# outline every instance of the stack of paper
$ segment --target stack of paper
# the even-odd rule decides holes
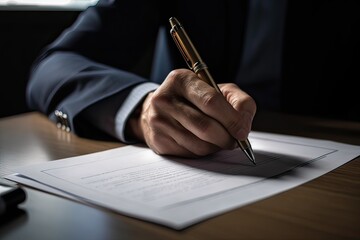
[[[346,144],[320,140],[279,135],[256,132],[252,132],[249,138],[255,153],[257,165],[253,165],[239,149],[231,151],[222,151],[201,159],[187,159],[159,156],[146,147],[136,146],[129,146],[81,156],[15,169],[17,174],[9,175],[7,179],[67,197],[87,202],[111,209],[120,213],[165,225],[177,229],[181,229],[208,218],[292,188],[328,172],[353,159],[360,155],[360,147]]]

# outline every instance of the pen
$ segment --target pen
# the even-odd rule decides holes
[[[204,81],[211,85],[220,93],[221,92],[218,86],[210,74],[207,66],[201,58],[199,54],[190,39],[185,30],[178,20],[174,17],[171,17],[169,20],[171,27],[170,33],[180,52],[184,58],[189,68],[194,72]],[[235,139],[238,145],[253,164],[256,165],[255,159],[251,145],[248,139],[241,141]]]

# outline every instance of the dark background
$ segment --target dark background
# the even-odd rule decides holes
[[[39,11],[27,10],[22,11],[10,10],[0,10],[0,74],[1,78],[0,99],[0,117],[4,117],[29,111],[25,99],[25,90],[29,75],[29,71],[32,63],[38,55],[43,47],[54,40],[64,29],[73,23],[81,10],[64,10],[60,11],[52,10],[48,11],[44,10]]]
[[[53,10],[8,10],[0,8],[0,75],[1,79],[0,96],[0,118],[26,112],[30,110],[26,104],[25,95],[26,87],[29,77],[30,68],[33,62],[43,48],[54,40],[65,28],[69,26],[75,21],[81,10]],[[357,101],[358,96],[355,84],[358,80],[356,77],[347,77],[352,73],[345,71],[339,71],[344,75],[347,82],[339,83],[335,81],[336,84],[334,89],[338,92],[322,91],[323,86],[328,86],[332,87],[329,80],[332,74],[331,72],[326,72],[329,76],[325,78],[328,82],[324,85],[320,85],[320,91],[313,91],[316,96],[321,92],[326,92],[332,95],[330,99],[335,99],[333,102],[320,102],[324,104],[317,109],[324,109],[324,105],[333,112],[331,118],[335,118],[360,121],[360,113]],[[330,40],[334,39],[332,35],[326,34],[333,32],[332,26],[337,22],[326,24],[327,28],[322,25],[311,28],[312,25],[311,18],[308,23],[303,21],[299,23],[300,27],[294,29],[295,32],[305,24],[308,24],[315,34],[321,35],[323,40],[313,47],[322,54],[318,47],[319,46],[327,53],[332,51],[325,51],[333,44]],[[295,113],[306,114],[300,109],[312,105],[312,101],[307,105],[303,103],[303,99],[294,94],[290,99],[296,99],[289,102],[290,107],[294,106],[294,101],[298,103],[294,109]],[[302,83],[309,76],[298,74],[296,81],[291,81],[294,89],[299,87],[292,82]],[[289,54],[297,57],[307,52],[299,47],[292,47],[298,51]],[[328,117],[320,111],[315,112],[310,112],[310,115]],[[337,59],[348,59],[342,56],[342,52],[347,52],[341,48]],[[305,89],[298,88],[296,91],[301,93],[308,92],[307,84]],[[337,68],[336,64],[325,64],[328,69]],[[348,115],[337,112],[343,108],[348,109]],[[346,104],[339,103],[334,105],[336,99],[342,100]],[[346,51],[354,56],[358,56],[358,52]],[[318,61],[312,60],[316,69],[318,69]],[[333,56],[330,56],[328,62],[332,62]],[[345,19],[346,13],[344,10],[344,14],[341,19]],[[341,79],[341,77],[333,76],[334,79]],[[298,42],[310,41],[305,39]],[[319,80],[323,77],[320,72]],[[311,88],[316,90],[313,83]],[[295,42],[295,46],[302,46]],[[339,96],[339,92],[345,96]],[[344,35],[338,34],[340,38]],[[339,18],[334,17],[334,21]],[[317,75],[313,75],[316,80]],[[348,100],[349,96],[353,98]],[[350,16],[358,16],[353,14]]]

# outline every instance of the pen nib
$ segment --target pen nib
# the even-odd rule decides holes
[[[255,157],[252,150],[249,148],[245,148],[247,149],[243,149],[243,151],[245,154],[250,160],[254,165],[256,165],[255,158]]]

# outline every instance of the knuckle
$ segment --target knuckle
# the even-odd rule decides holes
[[[237,84],[233,83],[227,83],[228,87],[231,89],[235,89],[239,88]]]
[[[170,83],[174,83],[178,84],[184,82],[182,81],[178,81],[181,80],[186,79],[186,74],[188,70],[182,69],[175,69],[171,71],[168,75],[166,80],[172,82]]]
[[[177,78],[177,77],[182,75],[183,71],[182,69],[175,69],[169,72],[171,73],[168,74],[168,78]]]
[[[193,72],[187,69],[174,69],[176,70],[172,70],[169,74],[168,77],[171,84],[174,88],[187,88],[193,85],[196,81],[193,80],[197,78],[196,76]]]
[[[250,114],[255,114],[257,110],[257,106],[255,100],[249,95],[247,95],[243,97],[239,103],[235,105],[237,110],[241,112],[241,110],[242,108],[242,111],[246,111]]]
[[[216,106],[218,102],[220,97],[223,97],[214,89],[208,91],[203,93],[201,97],[202,97],[202,104],[206,107],[211,107]]]
[[[163,127],[166,122],[165,121],[161,115],[156,113],[151,113],[153,114],[149,114],[147,121],[150,128],[153,132],[153,134],[156,133],[158,133],[162,127]]]
[[[247,107],[248,106],[249,109],[255,109],[256,111],[256,104],[254,99],[249,95],[248,95],[244,97],[244,103]]]

